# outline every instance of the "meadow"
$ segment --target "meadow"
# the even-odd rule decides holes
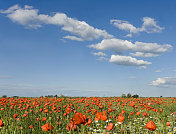
[[[109,97],[56,97],[51,98],[47,97],[25,98],[20,97],[18,98],[9,97],[5,98],[0,98],[0,133],[5,134],[48,134],[46,133],[55,134],[65,134],[69,133],[78,134],[90,134],[94,133],[111,134],[144,134],[148,133],[155,134],[172,134],[176,133],[176,98],[159,98],[155,97],[147,98],[131,98]]]

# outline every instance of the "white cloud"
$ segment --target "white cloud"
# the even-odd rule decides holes
[[[6,10],[0,10],[0,14],[1,13],[7,14],[12,12],[20,8],[19,5],[16,5],[12,6]]]
[[[95,60],[102,61],[107,61],[109,59],[107,58],[102,56],[98,58]]]
[[[159,56],[159,54],[149,53],[139,52],[135,52],[137,53],[130,53],[131,56],[140,57],[154,57]]]
[[[101,30],[93,27],[89,25],[84,21],[80,21],[69,17],[65,14],[63,13],[56,13],[52,16],[51,16],[44,14],[40,14],[38,13],[38,9],[35,9],[31,6],[26,5],[24,8],[22,8],[18,5],[14,5],[6,10],[1,10],[0,13],[7,14],[7,17],[13,21],[22,25],[29,28],[38,28],[42,26],[44,24],[50,24],[60,26],[62,27],[62,30],[70,32],[70,33],[78,36],[83,40],[87,40],[92,41],[90,40],[101,38],[99,37],[107,38],[111,38],[114,36],[109,34],[104,30]],[[68,40],[69,39],[76,39],[74,35],[74,37],[70,37],[66,36]]]
[[[161,32],[164,28],[157,25],[156,21],[155,20],[155,19],[148,17],[143,17],[142,19],[143,23],[141,27],[138,28],[131,24],[127,21],[119,20],[112,20],[110,21],[111,23],[112,24],[119,29],[122,30],[129,32],[130,34],[125,35],[128,37],[132,37],[132,34],[141,33],[139,32],[153,33],[157,33]]]
[[[176,77],[161,77],[163,78],[159,77],[161,78],[157,78],[157,80],[151,82],[150,85],[154,86],[163,87],[176,87]]]
[[[161,32],[164,28],[157,25],[155,19],[148,17],[144,17],[142,18],[143,22],[142,26],[139,30],[141,31],[139,32],[143,32],[143,31],[147,33],[156,33]]]
[[[97,50],[113,50],[117,52],[127,51],[132,49],[133,45],[130,41],[118,39],[112,38],[114,39],[105,39],[101,41],[101,42],[97,44],[93,44],[88,47],[95,48]]]
[[[168,44],[160,45],[156,43],[148,43],[140,42],[136,41],[134,44],[131,42],[127,40],[123,40],[114,38],[112,39],[105,39],[100,42],[101,43],[89,45],[89,47],[93,48],[100,51],[105,50],[112,50],[116,52],[133,51],[141,52],[146,53],[150,53],[158,55],[158,54],[166,52],[172,49],[172,46]]]
[[[112,24],[121,30],[128,31],[131,33],[137,33],[138,31],[138,29],[127,21],[119,20],[112,20],[110,21],[111,23]]]
[[[107,56],[105,53],[101,52],[94,52],[93,55],[98,56]]]
[[[69,36],[64,36],[63,38],[72,40],[79,41],[83,41],[83,39],[75,36],[71,36],[67,35]]]
[[[110,59],[109,62],[112,62],[119,65],[135,66],[147,67],[145,66],[148,65],[152,64],[153,63],[146,61],[142,60],[138,60],[135,58],[128,56],[113,55],[112,54]]]

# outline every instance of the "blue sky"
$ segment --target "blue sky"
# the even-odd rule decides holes
[[[154,1],[128,0],[112,0],[108,1],[82,0],[73,1],[67,0],[52,0],[52,2],[48,0],[37,1],[35,0],[0,0],[0,95],[5,94],[9,96],[17,95],[22,96],[36,96],[52,94],[63,94],[71,96],[119,96],[123,93],[139,94],[141,96],[175,96],[176,92],[176,52],[175,47],[176,37],[176,3],[174,0],[166,1],[158,0]]]

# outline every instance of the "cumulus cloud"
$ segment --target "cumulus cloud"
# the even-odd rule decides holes
[[[121,30],[127,31],[131,33],[137,33],[138,31],[138,29],[127,21],[119,20],[112,20],[110,21],[111,23],[112,24]]]
[[[69,36],[64,36],[63,38],[72,40],[79,41],[83,41],[83,39],[75,36],[71,36],[67,35]]]
[[[130,34],[128,34],[125,36],[130,37],[132,36],[132,34],[141,33],[139,32],[153,33],[157,33],[161,32],[164,28],[159,26],[155,20],[155,19],[148,17],[143,17],[142,19],[143,23],[141,27],[138,28],[131,24],[127,21],[121,20],[112,20],[110,21],[111,23],[112,24],[119,29],[122,30],[129,32]]]
[[[80,21],[69,17],[65,14],[63,13],[56,13],[52,16],[44,14],[39,14],[38,12],[40,11],[37,9],[35,9],[31,6],[25,5],[24,8],[22,8],[18,5],[14,5],[6,10],[1,10],[0,13],[6,14],[8,18],[17,23],[29,28],[37,28],[41,27],[45,24],[50,24],[54,25],[61,26],[61,29],[77,36],[79,36],[79,38],[74,36],[66,36],[65,38],[73,40],[77,40],[81,41],[82,40],[86,40],[90,41],[94,39],[97,39],[101,37],[106,38],[111,38],[114,36],[109,34],[104,30],[98,29],[91,26],[84,21]]]
[[[137,53],[130,53],[131,56],[140,57],[154,57],[159,56],[159,54],[149,53],[139,52],[135,52]]]
[[[157,78],[157,80],[151,82],[150,85],[160,87],[176,87],[176,77],[161,77]]]
[[[148,65],[152,64],[152,63],[147,61],[141,60],[137,60],[137,59],[130,56],[125,56],[115,55],[111,55],[111,57],[109,61],[110,62],[112,62],[119,65],[135,66],[146,67]]]
[[[147,52],[148,56],[147,54],[148,57],[150,52],[150,57],[151,55],[151,54],[155,54],[153,55],[152,56],[157,55],[161,53],[167,52],[168,51],[172,49],[172,45],[167,44],[161,45],[160,45],[156,43],[147,43],[135,41],[137,42],[133,43],[127,40],[123,40],[114,38],[112,39],[105,39],[100,42],[101,43],[89,45],[89,47],[93,48],[100,51],[105,50],[112,50],[116,52],[121,52],[119,53],[126,51],[134,51],[138,52],[138,56],[139,56],[139,52],[141,52],[144,54],[140,56],[147,56],[145,55]]]
[[[94,52],[93,55],[98,56],[107,56],[105,53],[101,52]]]
[[[108,58],[101,56],[95,60],[102,61],[107,61],[108,59]]]

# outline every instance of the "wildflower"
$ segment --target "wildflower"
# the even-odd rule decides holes
[[[153,131],[156,130],[156,126],[152,120],[146,124],[145,128],[151,130],[149,131]]]
[[[107,126],[107,130],[112,130],[113,128],[113,123],[111,123]]]
[[[170,122],[167,122],[167,126],[170,126]]]
[[[70,130],[73,131],[77,131],[77,125],[76,125],[72,123],[68,123],[66,129],[70,131]]]
[[[27,115],[28,114],[24,114],[23,117],[26,117]]]
[[[86,117],[81,113],[76,113],[73,117],[73,119],[72,119],[75,125],[80,124],[85,124],[86,122]]]
[[[30,130],[31,129],[35,127],[32,125],[29,126]]]
[[[17,118],[17,114],[14,114],[13,117],[14,118],[16,119]]]
[[[91,125],[92,121],[92,120],[93,119],[89,118],[87,123],[89,127]]]
[[[106,121],[107,120],[107,116],[105,115],[101,115],[101,118],[99,118],[103,121]]]
[[[2,120],[0,120],[0,127],[4,126],[4,124]]]
[[[123,122],[124,118],[123,114],[120,114],[118,117],[117,121],[122,122]]]
[[[49,131],[54,129],[54,127],[48,123],[46,124],[41,127],[43,130],[44,131]]]
[[[48,118],[44,117],[43,116],[42,121],[46,121],[47,119]]]

